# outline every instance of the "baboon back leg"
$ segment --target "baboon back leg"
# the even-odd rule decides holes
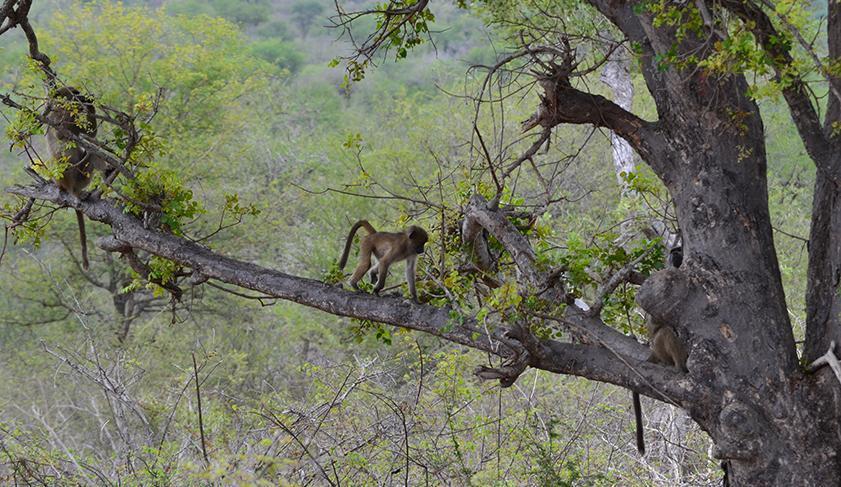
[[[374,288],[374,293],[377,294],[382,290],[385,284],[385,280],[387,276],[391,260],[387,254],[378,262],[377,267],[377,273],[378,277],[376,286]]]
[[[358,289],[358,281],[361,279],[371,266],[371,260],[372,248],[363,241],[360,250],[360,260],[350,280],[351,285],[354,289]]]

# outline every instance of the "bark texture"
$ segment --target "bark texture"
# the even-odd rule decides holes
[[[82,200],[61,191],[52,182],[39,185],[8,188],[11,193],[81,210],[88,218],[112,226],[113,236],[97,240],[97,245],[106,251],[123,253],[131,249],[149,252],[193,269],[196,282],[214,279],[321,310],[334,315],[366,319],[424,332],[509,359],[526,357],[526,365],[553,372],[579,375],[627,387],[657,398],[670,397],[684,406],[702,393],[673,371],[645,362],[649,352],[646,347],[605,325],[602,321],[575,308],[563,322],[584,337],[581,343],[566,343],[529,337],[510,337],[505,329],[489,332],[471,317],[455,315],[451,309],[416,304],[401,297],[380,297],[364,293],[349,291],[311,279],[295,276],[224,256],[186,239],[145,227],[142,222],[109,201],[92,198]],[[494,236],[501,240],[510,238],[513,244],[527,245],[515,228],[487,207],[487,202],[477,196],[470,212],[497,232]],[[549,275],[536,270],[525,249],[519,265],[536,283],[552,282]]]
[[[835,453],[841,444],[838,422],[838,385],[826,369],[813,376],[805,375],[799,365],[781,281],[768,210],[764,129],[757,105],[750,99],[747,80],[740,74],[711,74],[700,68],[684,69],[658,64],[671,52],[690,53],[702,59],[711,53],[709,40],[722,25],[709,25],[708,37],[678,34],[669,25],[656,25],[651,16],[631,3],[614,0],[588,0],[638,48],[642,73],[657,107],[658,121],[648,122],[629,114],[626,109],[596,96],[587,97],[561,75],[545,76],[553,82],[542,81],[541,125],[545,130],[561,123],[589,123],[610,129],[627,141],[664,182],[673,197],[683,235],[684,266],[659,272],[647,280],[639,290],[636,301],[654,318],[671,324],[690,349],[687,379],[707,395],[687,408],[690,415],[716,442],[715,455],[729,463],[729,480],[735,485],[837,485],[841,468]],[[782,91],[795,123],[818,170],[810,243],[808,323],[804,353],[808,360],[825,353],[831,340],[838,341],[840,230],[838,200],[839,148],[832,136],[831,123],[838,121],[839,97],[830,97],[825,124],[820,123],[804,82],[796,78]],[[759,2],[724,0],[720,5],[751,28],[759,44],[774,60],[778,78],[782,78],[794,59]],[[832,2],[829,17],[830,54],[837,59],[840,45],[838,3]],[[704,1],[697,5],[711,13],[718,6]]]

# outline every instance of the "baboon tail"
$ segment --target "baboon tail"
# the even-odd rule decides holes
[[[640,398],[639,394],[636,392],[632,392],[633,403],[636,425],[636,438],[637,448],[640,455],[645,455],[645,446],[644,439],[642,418]]]
[[[344,250],[339,261],[339,268],[343,270],[346,265],[353,239],[356,233],[360,227],[364,228],[369,234],[377,233],[372,225],[366,220],[359,220],[352,227],[346,240]]]
[[[79,230],[81,251],[82,263],[83,269],[87,270],[89,267],[86,238],[86,233],[83,213],[79,210],[75,210]]]

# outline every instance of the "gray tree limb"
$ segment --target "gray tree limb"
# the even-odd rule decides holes
[[[47,183],[34,186],[12,186],[7,192],[81,210],[88,218],[111,226],[114,235],[98,242],[100,246],[109,251],[125,250],[126,246],[160,256],[192,269],[200,275],[290,301],[335,315],[375,321],[430,334],[446,340],[506,358],[518,356],[524,353],[522,345],[506,335],[504,328],[486,333],[473,318],[460,316],[450,309],[417,304],[399,297],[380,297],[364,293],[347,291],[312,279],[299,277],[220,255],[203,246],[171,234],[145,228],[141,221],[107,200],[90,198],[82,200],[59,190],[55,184]],[[658,399],[686,405],[702,393],[686,377],[667,368],[643,362],[645,347],[637,343],[635,347],[626,341],[618,346],[605,347],[603,340],[593,340],[587,344],[573,344],[541,339],[539,353],[529,355],[528,366],[554,372],[576,375],[619,385]],[[575,323],[594,328],[598,320],[590,317],[574,316]],[[600,329],[608,341],[615,339]]]

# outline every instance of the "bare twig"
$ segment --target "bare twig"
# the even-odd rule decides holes
[[[635,267],[643,261],[652,251],[655,247],[651,246],[636,258],[627,264],[621,269],[610,277],[607,281],[600,286],[597,291],[595,301],[588,312],[591,316],[595,316],[599,315],[605,303],[607,296],[611,293],[621,284],[630,280],[634,275]]]
[[[835,374],[836,378],[841,382],[841,366],[838,359],[834,353],[835,341],[833,340],[830,344],[829,348],[825,354],[814,361],[809,366],[809,370],[814,371],[824,365],[829,365]]]
[[[197,406],[201,445],[203,457],[208,466],[210,463],[206,447],[205,432],[204,433],[201,395],[200,390],[200,382],[198,376],[198,367],[194,351],[192,357],[194,376],[196,388]]]

